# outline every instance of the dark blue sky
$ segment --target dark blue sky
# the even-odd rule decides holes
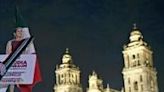
[[[109,83],[111,88],[112,87],[120,90],[123,85],[122,75],[121,73],[123,66],[122,50],[122,46],[128,42],[129,33],[131,32],[132,24],[136,22],[139,28],[140,28],[146,42],[151,45],[154,52],[154,62],[158,72],[158,81],[160,92],[164,92],[164,87],[163,89],[164,82],[162,78],[164,77],[163,69],[164,61],[164,23],[163,0],[20,0],[19,5],[21,11],[23,16],[30,28],[31,33],[35,36],[35,45],[40,58],[40,64],[43,77],[43,82],[39,84],[34,88],[34,92],[53,92],[53,86],[55,82],[55,78],[54,73],[56,64],[61,63],[61,57],[66,47],[70,48],[70,51],[73,57],[74,63],[79,66],[82,72],[82,81],[83,87],[86,87],[88,80],[88,76],[94,69],[104,81],[104,84]],[[15,27],[14,18],[14,12],[15,0],[0,0],[0,53],[4,53],[5,46],[7,41],[13,37],[12,33]]]

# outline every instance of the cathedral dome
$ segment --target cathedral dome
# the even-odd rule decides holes
[[[140,31],[136,26],[136,24],[134,24],[133,27],[132,32],[130,34],[130,39],[129,37],[130,41],[131,42],[138,41],[142,39],[143,39],[143,37]]]
[[[132,32],[131,31],[131,36],[138,35],[142,35],[140,31],[139,30],[139,29],[134,30],[134,28]]]

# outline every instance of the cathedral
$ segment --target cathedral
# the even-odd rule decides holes
[[[96,73],[94,70],[93,73],[89,75],[88,84],[88,88],[84,90],[86,90],[86,92],[158,92],[157,73],[156,69],[153,64],[153,55],[152,57],[153,52],[151,49],[151,47],[144,41],[143,36],[139,29],[134,25],[130,34],[129,40],[128,44],[124,45],[123,48],[122,55],[123,53],[124,62],[124,66],[122,70],[123,77],[123,81],[124,85],[121,90],[117,90],[110,88],[108,84],[107,83],[107,87],[103,87],[103,82]],[[67,48],[62,58],[62,60],[61,64],[56,66],[56,72],[55,70],[56,78],[56,82],[54,86],[54,92],[84,92],[83,88],[82,90],[82,85],[80,81],[80,68],[76,66],[73,62],[71,54],[70,54],[68,49]]]

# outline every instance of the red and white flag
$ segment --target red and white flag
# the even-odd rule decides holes
[[[26,48],[25,53],[26,54],[36,54],[37,58],[36,59],[36,63],[35,67],[34,76],[33,83],[29,85],[28,83],[28,85],[22,84],[23,85],[20,84],[19,86],[20,92],[32,92],[32,89],[35,85],[36,84],[39,82],[41,82],[42,78],[41,79],[41,74],[39,64],[39,59],[35,50],[35,48],[33,42],[31,42],[31,44]],[[27,38],[31,36],[29,30],[28,26],[26,25],[23,19],[23,18],[20,13],[17,7],[16,10],[16,16],[15,14],[16,20],[16,27],[21,28],[22,28],[22,32],[23,38]]]
[[[28,85],[24,84],[21,85],[20,83],[19,87],[20,91],[23,92],[32,92],[32,88],[34,87],[36,83],[41,82],[42,79],[41,76],[39,64],[39,59],[37,55],[35,56],[37,56],[36,60],[35,71],[34,72],[34,76],[33,83],[29,85],[28,83]],[[33,42],[32,41],[26,49],[25,54],[37,54],[35,50]],[[27,27],[23,27],[25,28],[22,28],[23,38],[27,38],[30,37],[30,33],[28,28]]]

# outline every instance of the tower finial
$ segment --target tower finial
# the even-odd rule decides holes
[[[105,92],[110,92],[110,88],[108,83],[107,86],[107,87]]]
[[[66,49],[65,53],[68,54],[69,52],[69,48],[66,48]]]
[[[107,88],[109,89],[109,84],[107,84]]]
[[[97,76],[96,72],[95,71],[94,69],[92,72],[92,75]]]
[[[133,25],[133,29],[137,29],[137,24],[135,22]]]

